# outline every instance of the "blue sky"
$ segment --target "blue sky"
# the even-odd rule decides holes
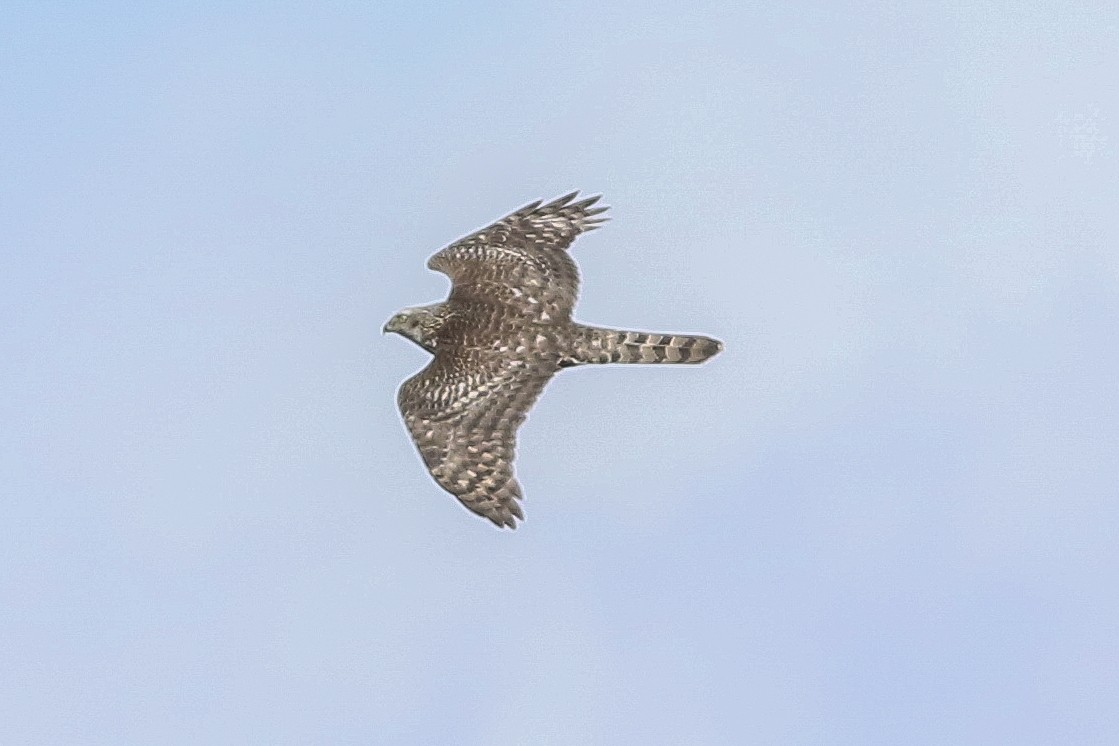
[[[861,743],[1104,743],[1119,740],[1119,351],[1118,11],[1107,3],[777,3],[448,4],[287,3],[13,3],[0,10],[0,422],[0,741],[7,743]],[[551,383],[522,430],[518,463],[528,521],[515,533],[499,532],[464,511],[425,474],[393,406],[396,386],[427,362],[423,351],[378,330],[396,309],[443,298],[448,282],[423,266],[438,247],[522,204],[575,189],[604,193],[614,221],[573,247],[585,277],[577,317],[594,324],[719,336],[727,351],[702,368],[607,367],[566,372]]]

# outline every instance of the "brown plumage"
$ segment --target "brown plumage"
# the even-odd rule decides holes
[[[722,343],[709,337],[614,330],[581,325],[570,319],[578,292],[579,272],[567,249],[580,233],[600,227],[606,207],[593,207],[600,197],[575,201],[575,192],[548,203],[534,202],[437,252],[427,266],[450,276],[453,286],[447,301],[402,311],[387,323],[384,330],[399,333],[435,355],[427,367],[400,386],[397,404],[426,466],[438,483],[471,510],[501,527],[514,528],[523,515],[519,502],[522,496],[513,468],[516,431],[549,379],[561,368],[594,363],[700,363],[721,351]]]

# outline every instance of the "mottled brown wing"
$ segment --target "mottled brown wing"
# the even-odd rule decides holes
[[[519,315],[535,321],[548,322],[569,320],[577,297],[579,281],[578,269],[566,250],[580,233],[594,229],[607,219],[599,216],[607,207],[593,207],[599,196],[574,201],[577,191],[545,204],[538,201],[525,206],[487,227],[459,240],[435,254],[428,262],[428,268],[448,274],[454,284],[448,301],[483,301],[511,307]]]
[[[516,519],[524,519],[518,501],[522,495],[513,467],[516,432],[555,369],[522,360],[502,359],[492,354],[484,357],[479,351],[451,352],[441,350],[426,368],[403,384],[398,394],[398,406],[427,468],[438,483],[462,502],[467,508],[500,526],[516,528]]]

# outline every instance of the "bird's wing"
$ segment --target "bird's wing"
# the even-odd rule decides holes
[[[454,283],[449,301],[457,300],[494,303],[512,308],[520,315],[542,322],[569,320],[577,297],[579,281],[578,269],[566,250],[579,234],[599,227],[608,218],[600,217],[607,207],[593,207],[599,196],[575,201],[576,191],[545,204],[534,202],[508,215],[489,226],[459,240],[435,254],[428,262],[428,267],[448,275]]]
[[[513,467],[516,432],[555,369],[527,361],[487,356],[477,352],[456,352],[440,350],[428,366],[403,384],[398,394],[398,406],[427,468],[438,483],[462,502],[467,508],[500,526],[515,528],[517,519],[524,519],[518,501],[522,495]]]

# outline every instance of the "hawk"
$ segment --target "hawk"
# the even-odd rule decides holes
[[[606,363],[700,363],[721,352],[722,342],[703,336],[626,331],[583,325],[571,319],[579,284],[578,268],[567,250],[577,236],[604,224],[606,207],[594,207],[600,196],[575,201],[578,191],[546,203],[536,201],[453,243],[432,256],[426,266],[449,276],[453,286],[446,301],[403,310],[388,321],[383,331],[401,334],[434,356],[426,368],[404,382],[398,393],[398,407],[425,465],[437,483],[470,510],[501,527],[515,528],[523,513],[518,502],[523,495],[513,467],[516,431],[548,381],[561,369],[580,365]]]

